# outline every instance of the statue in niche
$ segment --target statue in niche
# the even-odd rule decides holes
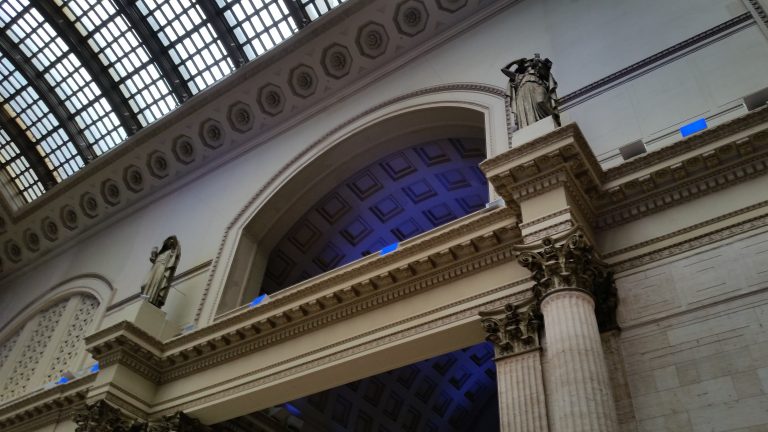
[[[150,261],[153,265],[141,288],[141,292],[142,296],[146,297],[148,302],[159,308],[162,308],[167,298],[172,280],[181,255],[180,245],[176,236],[169,236],[163,243],[159,251],[156,246],[151,250]]]
[[[549,116],[553,116],[556,123],[559,127],[559,120],[556,93],[557,83],[551,73],[552,62],[548,58],[542,60],[538,53],[531,59],[523,58],[512,61],[500,70],[509,78],[509,87],[512,109],[515,115],[518,130],[523,128]]]

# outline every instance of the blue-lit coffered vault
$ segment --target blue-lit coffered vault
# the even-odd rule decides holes
[[[342,0],[227,0],[205,1],[106,0],[94,2],[85,0],[2,0],[0,4],[0,124],[0,166],[9,198],[18,206],[32,201],[95,159],[248,62],[263,54],[344,1]]]
[[[468,214],[484,208],[488,200],[488,184],[478,165],[485,157],[485,142],[480,139],[467,138],[463,139],[446,139],[422,143],[389,155],[363,168],[339,184],[316,203],[286,234],[273,250],[268,262],[261,292],[269,294],[374,253],[378,254],[387,247],[433,229]]]
[[[394,431],[415,432],[460,432],[498,431],[498,399],[496,387],[496,370],[493,360],[493,350],[490,345],[483,343],[448,353],[321,392],[215,425],[217,432],[244,432],[275,429],[290,431],[317,432],[331,431],[380,432]]]
[[[483,432],[768,431],[768,205],[768,0],[0,0],[0,432],[152,431],[209,432]]]

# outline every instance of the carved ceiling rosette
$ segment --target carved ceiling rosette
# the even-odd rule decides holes
[[[503,308],[480,312],[482,326],[487,333],[486,340],[494,345],[497,358],[523,353],[540,347],[539,333],[543,323],[536,301],[526,306],[507,304]]]
[[[544,238],[540,244],[518,247],[517,261],[531,272],[534,283],[533,292],[539,303],[548,295],[559,290],[580,290],[588,293],[594,298],[596,313],[600,330],[605,331],[617,328],[615,312],[618,301],[612,273],[599,258],[584,234],[578,227],[564,234],[560,239]]]

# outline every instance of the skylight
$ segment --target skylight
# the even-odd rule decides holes
[[[85,0],[56,0],[56,2],[75,25],[76,29],[87,41],[90,47],[104,66],[130,105],[131,109],[136,113],[142,126],[146,126],[174,109],[178,104],[167,83],[136,33],[112,0],[102,0],[96,3]]]
[[[65,42],[42,17],[38,11],[23,0],[0,2],[0,8],[5,14],[16,13],[8,20],[1,18],[4,29],[8,37],[17,44],[26,57],[54,90],[61,100],[96,155],[101,154],[123,141],[126,137],[126,133],[91,76]]]
[[[60,181],[74,173],[83,166],[83,161],[58,121],[36,91],[29,83],[15,68],[8,59],[0,54],[0,94],[5,112],[35,146],[35,151],[44,158],[47,167],[51,170],[56,180]],[[30,188],[35,189],[28,175],[25,184],[16,184],[27,197],[24,191]],[[13,144],[14,150],[9,150],[7,160],[19,153],[18,144]],[[19,175],[16,170],[14,176]]]
[[[207,21],[203,12],[198,5],[188,0],[159,1],[155,0],[139,0],[136,5],[158,36],[182,74],[183,78],[187,80],[191,91],[194,95],[235,70],[234,66],[227,56],[221,41],[217,39],[212,27]]]
[[[249,60],[253,60],[258,56],[269,50],[298,31],[298,27],[290,16],[289,12],[286,8],[284,2],[276,0],[245,0],[241,1],[227,0],[216,0],[228,23],[234,31],[236,39],[242,46]]]
[[[156,121],[177,107],[189,97],[205,89],[232,72],[246,61],[253,60],[295,34],[302,27],[340,5],[342,0],[221,0],[204,3],[187,0],[50,0],[40,3],[28,0],[0,0],[0,102],[2,109],[0,128],[0,169],[19,200],[30,202],[43,194],[45,190],[75,173],[91,160],[112,149],[137,130]]]

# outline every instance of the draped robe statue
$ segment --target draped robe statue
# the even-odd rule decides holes
[[[551,73],[552,62],[548,59],[541,59],[539,54],[535,54],[533,59],[523,58],[511,62],[500,70],[509,78],[509,88],[513,111],[517,122],[518,130],[549,116],[554,116],[555,123],[559,125],[556,93],[557,83]]]
[[[160,308],[162,308],[167,298],[172,280],[181,255],[180,245],[176,236],[169,236],[163,243],[159,251],[156,246],[151,251],[150,262],[153,264],[141,288],[142,295],[146,296],[148,302]]]

